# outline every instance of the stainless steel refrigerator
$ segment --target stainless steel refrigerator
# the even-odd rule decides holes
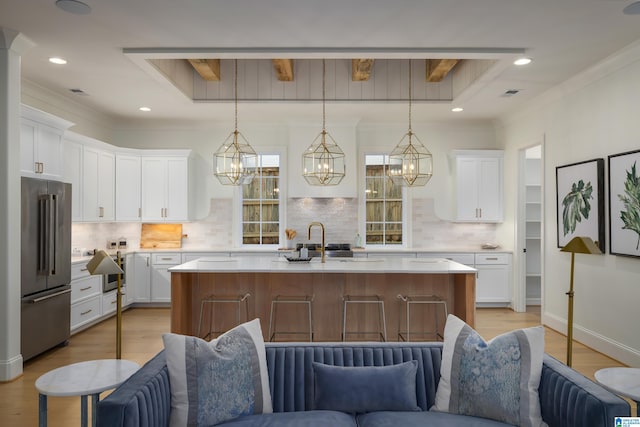
[[[27,360],[59,344],[66,343],[70,335],[71,227],[71,184],[53,181],[22,177],[21,228],[21,350],[23,359]]]

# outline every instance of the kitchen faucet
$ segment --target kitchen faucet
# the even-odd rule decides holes
[[[323,224],[319,222],[311,222],[308,227],[308,240],[312,239],[311,238],[311,230],[313,226],[320,226],[321,228],[321,240],[322,238],[321,247],[321,262],[325,264],[325,229]]]

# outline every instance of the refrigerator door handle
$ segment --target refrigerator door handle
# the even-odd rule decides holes
[[[51,193],[50,198],[50,202],[52,206],[50,210],[50,222],[51,238],[49,241],[49,258],[50,262],[49,267],[49,275],[55,275],[57,270],[56,259],[57,261],[57,254],[56,249],[58,245],[58,229],[59,231],[58,222],[58,200],[57,195]]]
[[[38,217],[38,243],[37,258],[38,256],[37,264],[38,272],[42,273],[48,270],[48,252],[47,254],[48,246],[47,247],[48,237],[49,216],[48,207],[48,197],[46,196],[40,196],[38,202],[38,210],[39,208]]]
[[[53,298],[66,294],[71,292],[71,289],[66,289],[59,292],[45,296],[37,298],[34,299],[29,302],[31,303],[37,303]]]

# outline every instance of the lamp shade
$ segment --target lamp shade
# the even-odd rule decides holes
[[[591,238],[582,236],[576,236],[563,247],[560,251],[565,252],[575,253],[590,254],[601,254],[602,252],[596,244]]]
[[[121,274],[125,273],[123,271],[113,259],[111,256],[107,254],[104,250],[101,250],[96,252],[92,259],[87,263],[87,269],[91,275]]]

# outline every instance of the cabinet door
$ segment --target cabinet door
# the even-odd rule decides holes
[[[101,216],[101,221],[111,221],[115,220],[115,157],[114,153],[104,151],[100,151],[99,156],[99,169],[98,184],[99,198],[98,198]]]
[[[142,209],[142,221],[148,221],[160,222],[164,221],[164,210],[166,206],[166,159],[153,157],[144,157],[141,159],[142,181],[141,180],[142,199],[141,203]]]
[[[129,287],[133,279],[133,292],[135,296],[135,302],[151,302],[151,296],[150,283],[151,277],[150,254],[146,253],[136,253],[134,256],[134,262],[130,264],[127,259],[127,268],[132,265],[134,266],[132,275],[127,272],[127,282]]]
[[[63,157],[62,159],[63,148],[62,131],[50,127],[45,125],[39,125],[36,138],[37,144],[37,161],[41,162],[40,175],[46,179],[60,179],[63,174]]]
[[[64,181],[72,184],[72,222],[82,221],[82,200],[83,190],[82,167],[82,156],[83,149],[82,145],[74,142],[67,141],[65,142],[64,169]]]
[[[116,188],[115,192],[117,196],[116,201],[115,219],[118,221],[140,221],[141,205],[141,161],[140,156],[130,155],[116,154]]]
[[[171,273],[167,270],[173,265],[161,265],[157,266],[153,266],[151,273],[151,302],[171,302]]]
[[[477,169],[478,173],[478,198],[479,218],[483,221],[502,221],[503,217],[502,198],[502,168],[501,159],[493,158],[482,158],[478,160],[478,165]]]
[[[510,303],[509,275],[509,269],[508,265],[476,265],[477,272],[476,289],[476,302],[481,303]]]
[[[188,159],[184,158],[167,158],[166,180],[167,184],[167,198],[165,214],[165,220],[170,221],[185,221],[189,219],[188,216]]]
[[[478,172],[478,164],[476,159],[468,158],[457,158],[457,219],[464,221],[478,221],[478,184],[477,180]]]
[[[99,180],[99,150],[88,147],[84,147],[82,157],[83,196],[82,199],[82,212],[84,221],[100,221],[99,196],[99,188],[98,184]]]
[[[37,124],[27,119],[21,119],[20,134],[20,153],[21,159],[20,168],[22,175],[29,176],[36,176],[37,165],[36,140]]]

